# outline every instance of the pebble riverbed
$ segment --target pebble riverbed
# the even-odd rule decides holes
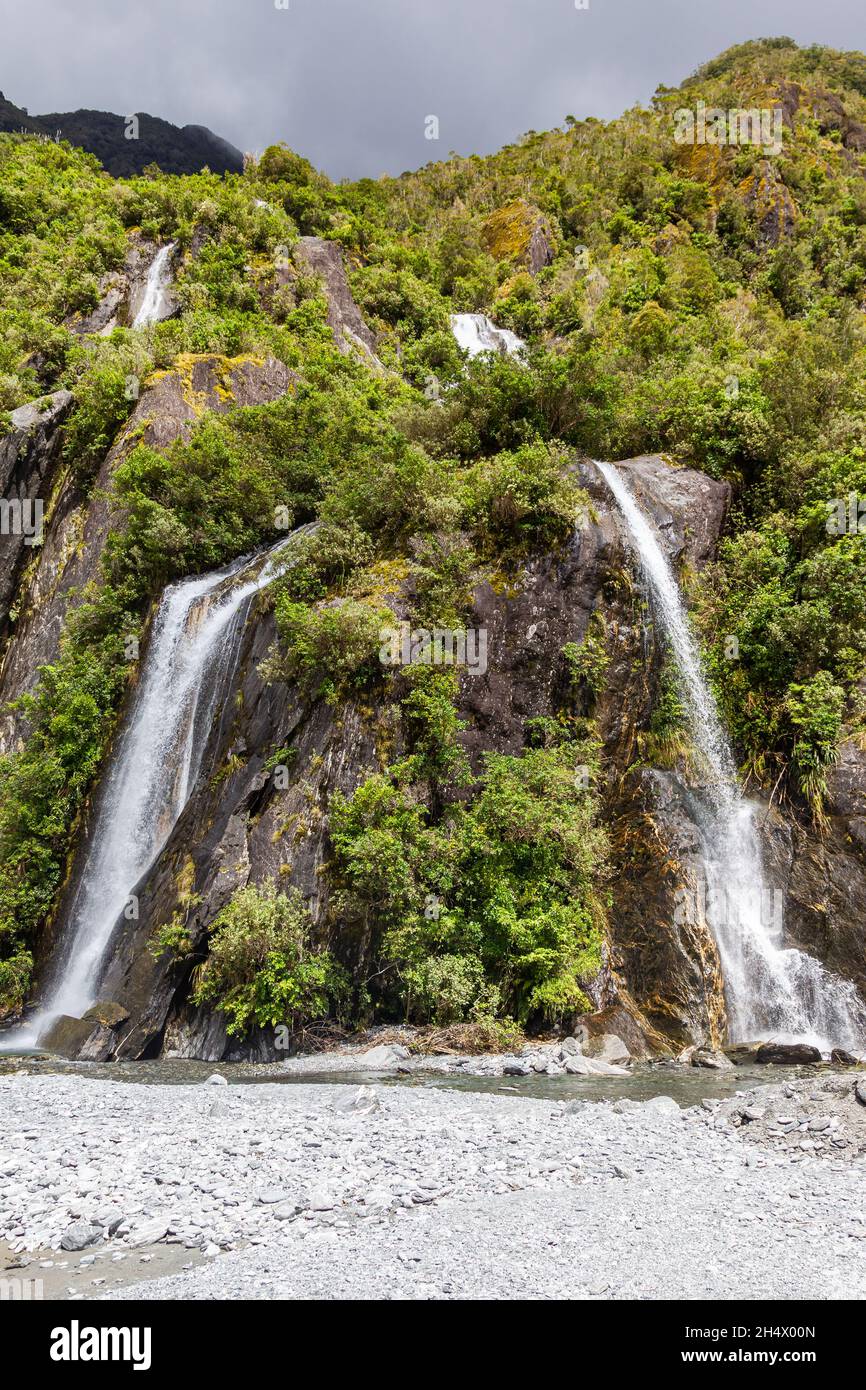
[[[87,1278],[95,1261],[171,1245],[198,1261],[197,1267],[114,1292],[109,1297],[234,1298],[770,1297],[853,1298],[866,1296],[866,1106],[856,1098],[863,1071],[759,1087],[733,1098],[683,1110],[666,1095],[647,1102],[560,1102],[423,1087],[307,1085],[139,1085],[64,1075],[17,1074],[0,1077],[0,1237],[19,1260],[69,1261],[69,1297],[106,1297],[104,1286]]]

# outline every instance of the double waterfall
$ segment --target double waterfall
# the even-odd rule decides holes
[[[157,611],[140,679],[98,797],[90,847],[72,899],[63,938],[46,974],[39,1012],[24,1029],[6,1040],[6,1046],[33,1046],[57,1015],[80,1016],[98,997],[111,947],[125,920],[137,916],[137,889],[164,848],[200,777],[211,730],[221,714],[235,675],[246,616],[252,596],[283,571],[290,558],[283,553],[304,527],[264,554],[242,558],[217,573],[178,582],[167,589]],[[784,944],[763,869],[755,807],[740,795],[735,765],[675,578],[654,531],[615,465],[598,463],[627,527],[629,540],[647,581],[657,621],[675,660],[698,771],[696,827],[701,837],[707,890],[706,918],[717,945],[723,970],[731,1042],[765,1039],[809,1041],[825,1052],[838,1045],[860,1053],[866,1041],[866,1010],[853,985],[829,973],[816,958]]]
[[[164,847],[199,778],[210,731],[231,688],[250,599],[283,570],[285,549],[308,528],[300,528],[264,554],[243,557],[219,572],[178,582],[166,590],[157,611],[141,677],[103,788],[91,836],[91,847],[78,882],[58,958],[50,965],[39,1013],[9,1043],[32,1047],[59,1014],[80,1016],[97,998],[108,950],[125,917],[135,918],[135,889]]]
[[[597,463],[618,505],[650,590],[656,615],[674,657],[701,778],[702,823],[698,825],[705,848],[704,863],[708,886],[706,914],[719,951],[724,979],[731,1042],[767,1039],[810,1042],[825,1052],[838,1045],[860,1053],[866,1041],[866,1009],[853,985],[829,973],[816,958],[782,943],[782,929],[764,873],[754,807],[740,793],[733,756],[705,675],[675,577],[653,530],[617,468],[610,463]]]

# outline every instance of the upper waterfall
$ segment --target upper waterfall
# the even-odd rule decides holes
[[[165,308],[167,290],[171,280],[170,267],[170,259],[177,243],[170,242],[158,250],[148,270],[143,297],[132,323],[133,328],[142,327],[159,321],[166,316]]]
[[[807,1041],[827,1052],[836,1045],[860,1051],[866,1042],[866,1008],[853,985],[828,972],[819,961],[798,949],[785,946],[765,876],[753,806],[740,793],[733,756],[703,669],[676,579],[653,530],[620,472],[610,463],[597,463],[620,509],[652,595],[661,628],[673,651],[693,743],[699,762],[705,818],[701,826],[708,886],[707,917],[717,944],[723,970],[731,1042],[766,1039]]]
[[[159,605],[140,680],[101,794],[89,852],[72,902],[68,928],[49,972],[38,1014],[14,1040],[17,1046],[35,1042],[54,1018],[64,1013],[79,1016],[96,1000],[109,944],[124,915],[136,916],[135,888],[165,845],[186,804],[199,776],[210,729],[223,701],[235,669],[249,599],[280,573],[280,555],[300,532],[294,533],[266,552],[243,557],[215,573],[178,582],[166,590]]]
[[[519,358],[525,351],[526,344],[515,334],[507,329],[497,327],[487,316],[479,313],[459,313],[451,315],[451,326],[458,345],[472,357],[488,352],[504,353]]]

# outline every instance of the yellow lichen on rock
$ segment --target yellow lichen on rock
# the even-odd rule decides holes
[[[482,243],[492,256],[499,261],[512,261],[527,265],[533,274],[553,261],[552,233],[548,222],[538,209],[520,199],[498,209],[487,218],[480,229]]]

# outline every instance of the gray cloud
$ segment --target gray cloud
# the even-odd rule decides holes
[[[798,41],[851,49],[863,45],[862,0],[766,0],[757,6],[753,0],[589,0],[589,10],[577,10],[574,0],[289,0],[286,11],[267,0],[44,0],[36,7],[0,0],[0,31],[3,35],[0,85],[9,98],[36,113],[90,107],[120,112],[147,111],[178,123],[204,123],[243,149],[257,149],[282,138],[335,178],[398,173],[456,151],[488,153],[529,130],[560,125],[567,113],[611,118],[636,102],[647,103],[657,83],[675,84],[702,62],[734,43],[762,35],[789,34]],[[439,142],[424,139],[424,120],[430,114],[440,118]]]

